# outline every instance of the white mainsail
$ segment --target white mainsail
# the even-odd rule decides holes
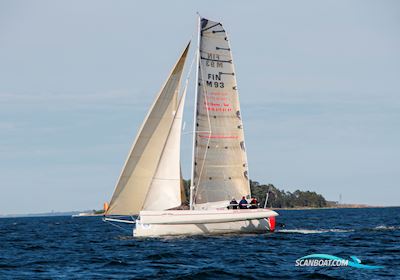
[[[201,204],[226,201],[233,197],[237,198],[250,195],[247,160],[244,142],[243,124],[241,118],[237,86],[229,41],[226,33],[221,23],[212,21],[202,18],[200,24],[200,31],[197,105],[195,135],[193,184],[195,189],[193,198],[196,208],[201,208]]]
[[[133,215],[137,214],[142,210],[145,199],[154,176],[172,126],[175,114],[177,110],[177,101],[180,83],[184,65],[188,51],[189,45],[187,45],[173,69],[149,111],[133,145],[120,176],[115,189],[108,209],[106,215]]]
[[[158,167],[151,184],[144,203],[143,210],[164,210],[176,207],[181,205],[181,180],[180,157],[181,132],[183,112],[187,87],[187,84],[180,99],[177,111],[176,111],[173,123],[160,159]]]

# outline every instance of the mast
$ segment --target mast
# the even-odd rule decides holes
[[[192,162],[191,174],[190,193],[190,210],[193,210],[193,192],[195,187],[194,184],[194,174],[195,166],[196,136],[196,132],[197,134],[196,128],[197,106],[198,87],[199,87],[198,83],[200,62],[199,64],[200,58],[200,47],[201,29],[200,31],[201,25],[201,18],[199,13],[197,13],[198,17],[198,30],[197,51],[196,68],[195,89],[194,107],[193,114],[193,129]]]

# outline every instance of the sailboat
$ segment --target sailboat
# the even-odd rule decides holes
[[[154,101],[137,135],[118,180],[110,202],[105,207],[105,221],[134,223],[133,236],[138,237],[153,237],[175,235],[194,235],[273,231],[275,227],[275,218],[278,214],[271,210],[263,208],[249,209],[237,209],[229,206],[231,199],[251,198],[248,170],[247,158],[235,71],[228,37],[222,23],[198,17],[198,39],[195,53],[196,69],[196,77],[193,118],[193,142],[192,163],[188,210],[181,206],[185,200],[181,172],[180,157],[183,111],[189,78],[187,78],[181,94],[182,77],[190,43],[184,49]]]

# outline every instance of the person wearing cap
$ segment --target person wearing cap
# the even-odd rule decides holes
[[[258,202],[256,198],[254,197],[252,197],[252,199],[250,203],[250,209],[254,209],[258,208]]]
[[[248,202],[247,201],[245,198],[245,196],[243,196],[239,203],[239,208],[242,209],[247,209]]]

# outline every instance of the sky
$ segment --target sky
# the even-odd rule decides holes
[[[135,135],[151,103],[188,40],[196,38],[196,12],[213,20],[222,21],[230,36],[239,90],[251,179],[263,183],[270,183],[289,192],[298,189],[315,191],[336,202],[341,194],[343,203],[362,203],[381,206],[400,205],[400,2],[396,1],[160,1],[22,1],[0,0],[0,214],[13,214],[92,209],[101,209],[104,201],[109,201]],[[189,178],[191,155],[191,134],[183,135],[182,162],[185,177]],[[185,112],[186,132],[191,130],[194,89],[193,85],[188,94]]]

